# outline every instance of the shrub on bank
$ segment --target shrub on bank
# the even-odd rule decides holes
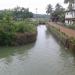
[[[75,44],[75,38],[70,38],[71,43]]]
[[[66,25],[66,27],[70,28],[75,30],[75,24],[71,24],[73,25]]]
[[[25,32],[31,33],[36,32],[36,27],[34,22],[28,20],[20,21],[13,21],[10,16],[6,16],[5,18],[4,16],[4,19],[0,21],[0,45],[8,45],[6,46],[11,45],[12,45],[12,42],[15,41],[16,37],[15,33],[16,34],[18,35],[18,33],[27,33]],[[21,39],[21,38],[20,37],[20,39]]]
[[[34,25],[35,24],[31,22],[27,23],[29,22],[19,21],[21,22],[17,22],[15,23],[16,27],[15,25],[16,29],[16,32],[22,32],[20,33],[29,32],[35,32],[36,30],[36,26]]]
[[[75,38],[71,37],[70,39],[64,32],[60,32],[60,30],[54,27],[50,26],[48,26],[48,29],[54,34],[55,38],[56,38],[66,47],[71,50],[75,50]]]

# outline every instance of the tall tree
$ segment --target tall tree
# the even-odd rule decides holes
[[[51,18],[53,19],[53,22],[54,20],[57,21],[64,22],[65,13],[64,12],[65,10],[58,2],[55,7],[54,13],[53,11]]]
[[[64,0],[64,3],[74,3],[74,0]]]
[[[52,9],[53,9],[51,4],[48,4],[47,8],[46,13],[50,15],[53,11]]]
[[[74,9],[73,8],[72,4],[73,5],[72,3],[69,3],[68,8],[70,10]]]
[[[70,10],[74,9],[73,8],[73,4],[75,3],[75,0],[64,0],[64,3],[69,3],[68,8]]]
[[[33,17],[33,13],[29,11],[29,9],[28,8],[20,7],[16,7],[15,9],[14,7],[13,14],[14,18],[17,20],[24,20],[24,19]]]
[[[58,3],[57,3],[55,7],[55,11],[59,12],[59,11],[63,10],[61,8],[63,7]]]

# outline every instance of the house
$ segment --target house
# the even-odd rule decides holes
[[[75,10],[70,10],[72,11],[67,10],[69,11],[66,11],[65,16],[65,23],[68,25],[72,25],[75,21]]]
[[[75,23],[75,2],[72,6],[72,10],[66,10],[65,15],[65,21],[66,25],[73,25],[71,24]]]

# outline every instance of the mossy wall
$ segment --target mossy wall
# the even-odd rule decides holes
[[[61,29],[58,29],[51,25],[47,25],[48,30],[50,30],[50,31],[54,36],[57,40],[58,40],[67,48],[74,51],[75,49],[75,38],[69,37],[64,33],[59,30]]]
[[[37,41],[36,40],[37,33],[36,32],[34,33],[16,33],[15,36],[16,36],[13,42],[12,43],[13,46],[26,45],[24,44],[35,42],[33,41]]]

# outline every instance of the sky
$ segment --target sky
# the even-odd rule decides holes
[[[68,5],[64,4],[64,0],[0,0],[0,10],[5,9],[13,8],[18,6],[22,7],[29,8],[31,12],[36,13],[36,7],[37,9],[37,13],[40,14],[45,14],[46,12],[46,8],[48,4],[52,4],[53,8],[54,8],[57,3],[61,4],[62,6],[66,8],[67,6]]]

